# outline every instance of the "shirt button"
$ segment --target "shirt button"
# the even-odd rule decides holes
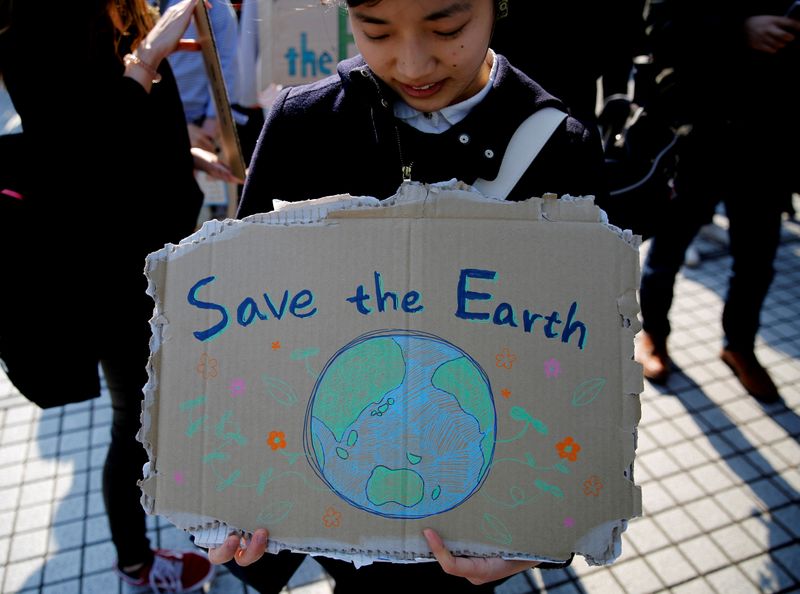
[[[465,134],[461,134],[459,137],[459,141],[463,144],[467,144],[470,142],[470,138],[469,135]]]
[[[486,149],[484,152],[485,157],[489,159],[492,159],[494,156],[494,151],[490,149]]]
[[[360,71],[361,75],[366,78],[369,77],[369,74],[367,69],[363,69],[361,70]]]
[[[383,99],[381,99],[381,103],[384,108],[388,108],[389,106],[389,104],[387,100]]]

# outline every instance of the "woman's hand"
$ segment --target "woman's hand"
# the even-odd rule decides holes
[[[222,564],[234,559],[239,566],[246,566],[251,564],[258,560],[265,553],[269,535],[267,529],[258,529],[254,533],[249,542],[243,537],[233,534],[229,535],[223,544],[218,547],[209,549],[208,554],[209,560],[214,564]]]
[[[748,46],[754,50],[770,54],[774,54],[780,51],[787,45],[795,40],[796,34],[800,33],[800,21],[785,17],[769,15],[758,15],[745,19],[745,32]]]
[[[423,533],[432,552],[444,571],[451,575],[463,577],[476,586],[507,577],[536,566],[538,562],[524,561],[512,561],[494,557],[490,558],[468,557],[454,557],[446,547],[438,534],[433,529],[424,529]]]
[[[230,183],[243,184],[244,180],[237,178],[225,164],[219,161],[217,155],[213,153],[198,147],[192,147],[191,151],[194,161],[194,168],[201,171],[214,178]]]
[[[156,69],[161,61],[178,48],[181,37],[190,24],[194,10],[198,0],[183,0],[167,9],[136,50],[136,54],[140,59]]]

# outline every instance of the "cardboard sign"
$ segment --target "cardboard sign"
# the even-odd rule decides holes
[[[591,199],[532,199],[518,204],[487,199],[461,184],[439,187],[407,182],[389,201],[335,196],[236,221],[210,221],[196,235],[147,257],[147,275],[156,305],[142,439],[151,456],[142,499],[149,512],[164,515],[181,528],[205,533],[203,542],[221,542],[228,530],[270,529],[272,550],[287,548],[336,556],[412,560],[431,556],[420,531],[435,527],[456,554],[563,560],[576,551],[595,564],[614,560],[626,519],[640,514],[640,493],[631,476],[643,375],[632,358],[637,309],[638,261],[636,239],[604,224]]]
[[[195,8],[194,15],[198,33],[198,42],[200,43],[207,75],[211,87],[220,129],[220,143],[222,151],[222,160],[236,177],[243,180],[246,175],[246,166],[232,114],[230,102],[222,72],[220,60],[208,13],[208,9],[204,2],[198,2]]]
[[[261,51],[261,89],[271,84],[289,86],[312,82],[335,73],[337,62],[358,54],[349,27],[349,21],[345,10],[332,6],[322,6],[318,0],[259,0],[260,30],[259,40]]]

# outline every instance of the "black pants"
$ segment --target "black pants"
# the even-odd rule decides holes
[[[146,535],[145,512],[140,502],[141,492],[136,482],[142,478],[142,468],[148,457],[141,443],[135,439],[140,425],[141,404],[143,397],[142,389],[147,380],[146,359],[135,355],[102,359],[101,363],[111,398],[113,412],[110,443],[103,471],[103,493],[112,539],[117,551],[119,567],[149,562],[152,556],[149,540]]]
[[[759,326],[761,309],[774,275],[773,261],[779,243],[781,223],[781,212],[790,193],[788,184],[782,178],[779,156],[769,154],[774,145],[749,137],[741,128],[697,126],[681,147],[679,167],[676,180],[677,197],[671,205],[668,221],[653,239],[642,272],[640,299],[644,330],[656,338],[666,338],[670,331],[668,315],[672,302],[675,278],[683,262],[685,251],[703,224],[710,220],[718,203],[723,200],[729,221],[730,250],[733,261],[722,318],[725,347],[742,352],[752,351]]]
[[[500,580],[479,586],[474,585],[464,578],[445,574],[436,562],[401,564],[378,562],[356,569],[352,563],[321,557],[315,558],[335,581],[334,594],[351,594],[393,592],[409,592],[453,594],[492,594],[495,587],[506,580]],[[225,565],[233,574],[262,594],[277,594],[285,585],[305,558],[304,554],[283,551],[277,555],[266,554],[254,564],[243,568],[232,561]]]

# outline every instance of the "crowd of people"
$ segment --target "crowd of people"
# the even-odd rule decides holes
[[[800,21],[786,15],[788,0],[691,3],[685,0],[538,3],[530,0],[345,0],[359,56],[339,62],[337,73],[321,82],[283,89],[267,110],[258,103],[254,65],[257,52],[257,2],[212,2],[209,12],[226,84],[249,165],[247,180],[237,180],[218,158],[220,128],[201,57],[193,43],[192,15],[198,0],[163,0],[156,8],[143,0],[103,0],[55,4],[46,11],[31,2],[0,0],[0,75],[22,120],[23,134],[15,148],[29,166],[0,176],[0,211],[19,218],[2,242],[4,269],[21,291],[3,293],[0,357],[17,362],[16,377],[45,393],[55,388],[35,374],[43,327],[15,327],[15,321],[41,319],[54,286],[70,286],[71,259],[113,244],[116,266],[88,259],[82,294],[61,294],[61,306],[80,312],[85,294],[92,295],[94,311],[82,333],[72,336],[68,364],[83,369],[102,368],[113,405],[112,437],[103,474],[103,492],[120,578],[133,585],[151,584],[163,591],[189,591],[211,580],[214,564],[222,564],[259,592],[280,592],[305,557],[295,553],[265,554],[269,533],[259,529],[246,544],[236,534],[208,553],[153,550],[147,538],[137,483],[148,456],[136,440],[148,352],[150,303],[141,269],[145,255],[194,231],[203,197],[193,175],[199,169],[230,183],[244,183],[238,217],[272,209],[272,200],[296,201],[341,193],[387,198],[406,179],[430,183],[455,178],[468,182],[497,177],[500,164],[478,143],[463,143],[463,137],[490,137],[493,145],[504,146],[522,121],[545,106],[562,110],[565,118],[505,199],[520,200],[548,192],[609,198],[600,130],[607,118],[597,113],[597,80],[602,79],[604,96],[626,96],[637,53],[651,53],[655,63],[674,70],[680,94],[676,109],[692,131],[681,140],[670,215],[650,242],[641,282],[642,329],[635,352],[649,381],[666,382],[672,369],[667,346],[673,286],[688,245],[721,200],[730,223],[731,275],[722,321],[725,338],[721,357],[749,393],[763,404],[777,402],[781,395],[753,352],[761,309],[771,282],[782,216],[791,193],[800,190],[797,168],[800,146],[780,140],[799,137]],[[497,584],[537,563],[453,556],[435,531],[423,533],[438,563],[408,564],[375,563],[358,569],[343,561],[319,558],[341,592],[380,590],[388,583],[413,589],[423,583],[442,592],[492,592]],[[105,223],[85,226],[67,238],[58,254],[13,251],[14,241],[32,241],[41,233],[59,233],[58,222],[71,217],[76,202],[62,200],[68,191],[80,193],[79,207]],[[44,407],[95,397],[99,383],[91,370],[70,392],[46,399]],[[312,137],[318,154],[313,177],[294,156]],[[66,144],[79,137],[87,150]]]

